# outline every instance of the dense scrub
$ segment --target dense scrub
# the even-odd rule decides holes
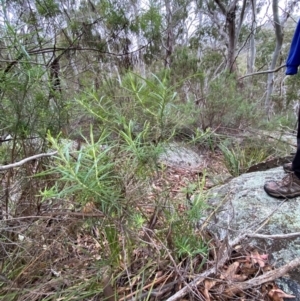
[[[272,58],[275,36],[269,25],[254,28],[252,9],[258,11],[260,7],[235,7],[238,18],[233,62],[229,54],[229,31],[219,35],[219,28],[229,29],[220,1],[177,1],[160,3],[153,1],[145,8],[137,1],[98,1],[44,1],[3,1],[0,22],[1,49],[0,58],[0,171],[1,179],[0,300],[165,300],[204,271],[214,265],[219,242],[198,223],[207,208],[206,192],[213,184],[207,180],[224,170],[234,177],[246,171],[252,164],[290,153],[289,145],[266,135],[266,130],[277,134],[292,133],[295,126],[299,83],[298,76],[286,79],[282,68],[275,72],[268,115],[265,109],[267,74],[254,72],[268,69]],[[210,161],[196,170],[175,168],[161,162],[160,155],[174,142],[190,147],[206,156]],[[285,32],[285,43],[276,67],[280,67],[286,55],[295,24],[291,21],[281,24]],[[206,286],[199,287],[197,291],[189,292],[190,301],[207,297]],[[24,163],[5,169],[8,165],[33,156],[50,152],[56,155],[34,157]],[[296,6],[294,2],[287,7],[287,13]],[[255,60],[248,58],[256,52]],[[189,23],[194,15],[196,23]]]

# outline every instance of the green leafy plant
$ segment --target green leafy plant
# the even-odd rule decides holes
[[[173,251],[179,261],[186,258],[191,259],[198,254],[205,258],[207,256],[208,248],[207,243],[199,233],[196,233],[196,227],[200,220],[203,216],[203,212],[208,208],[206,201],[206,194],[204,193],[205,175],[195,183],[191,183],[181,191],[189,198],[182,204],[184,209],[183,211],[179,210],[170,214],[169,212],[165,211],[166,216],[170,227],[169,232],[171,233],[169,239],[169,244],[174,248]]]
[[[204,242],[200,237],[189,235],[190,236],[181,235],[177,235],[175,239],[176,250],[176,254],[179,258],[183,258],[187,257],[191,258],[196,255],[200,254],[206,256],[208,250],[207,246]]]
[[[220,144],[219,146],[221,150],[224,157],[224,162],[228,170],[233,176],[237,176],[247,171],[247,169],[253,165],[261,162],[265,160],[273,154],[276,153],[275,152],[270,145],[261,144],[256,141],[255,145],[252,141],[247,141],[242,145],[237,144],[230,147],[224,143]]]
[[[208,89],[208,91],[205,96],[205,100],[202,105],[203,108],[200,114],[201,122],[204,129],[208,128],[208,127],[213,129],[218,127],[225,128],[244,128],[255,123],[261,114],[259,110],[257,110],[257,105],[254,101],[247,99],[247,96],[238,87],[237,82],[233,76],[225,73],[210,82]]]
[[[115,214],[119,214],[122,206],[122,183],[116,171],[116,167],[111,156],[113,152],[112,148],[106,144],[107,140],[107,133],[103,132],[98,141],[94,141],[93,133],[91,129],[90,141],[86,140],[85,146],[79,150],[72,150],[70,143],[60,144],[58,140],[48,134],[48,140],[54,149],[58,151],[56,158],[55,165],[50,171],[61,175],[59,181],[63,183],[63,188],[56,192],[58,197],[61,198],[72,195],[76,196],[77,202],[82,205],[92,201],[100,208],[103,213],[108,215]]]

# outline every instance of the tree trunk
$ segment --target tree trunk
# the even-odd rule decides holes
[[[272,3],[273,15],[273,19],[275,31],[276,41],[276,45],[275,49],[273,53],[271,64],[269,68],[270,70],[274,70],[276,65],[277,60],[279,56],[282,47],[283,39],[283,34],[282,25],[279,19],[278,6],[278,0],[273,0]],[[271,96],[273,92],[274,84],[274,73],[270,73],[268,74],[267,87],[267,93],[265,101],[265,111],[269,119],[272,111]]]
[[[247,68],[247,73],[249,74],[254,72],[255,61],[256,53],[256,49],[255,38],[257,27],[257,19],[256,8],[257,10],[256,0],[251,0],[252,16],[252,22],[250,39],[249,44],[249,54]]]
[[[165,0],[166,13],[167,21],[167,28],[166,33],[167,35],[165,49],[166,47],[165,66],[167,68],[171,67],[171,56],[173,52],[174,36],[173,31],[172,9],[171,0]]]
[[[236,47],[242,23],[243,23],[246,4],[246,0],[243,1],[241,12],[238,24],[236,22],[237,16],[236,16],[238,0],[235,0],[230,3],[227,8],[224,5],[220,0],[215,0],[215,2],[218,6],[226,19],[226,32],[228,37],[227,46],[227,58],[226,69],[231,73],[236,72]]]

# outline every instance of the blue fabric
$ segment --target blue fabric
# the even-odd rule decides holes
[[[286,75],[292,75],[297,74],[298,70],[298,66],[300,65],[300,20],[299,20],[293,37],[289,53],[286,64]],[[292,168],[294,172],[294,173],[300,180],[300,109],[298,112],[298,120],[297,141],[297,150],[294,158],[292,164]]]
[[[298,66],[300,65],[300,20],[299,20],[293,37],[289,53],[286,64],[286,75],[292,75],[297,74],[298,70]]]

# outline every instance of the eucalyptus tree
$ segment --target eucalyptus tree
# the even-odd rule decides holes
[[[225,64],[226,68],[229,72],[234,72],[236,69],[236,62],[238,42],[239,37],[241,30],[245,17],[249,10],[249,5],[248,1],[244,0],[242,2],[237,0],[230,1],[212,0],[208,0],[203,3],[202,13],[209,17],[211,24],[212,29],[215,29],[217,34],[216,38],[224,45],[226,46],[226,55],[225,53],[226,60]]]
[[[292,1],[288,2],[286,7],[284,8],[281,17],[279,11],[279,4],[278,0],[272,0],[273,24],[275,33],[276,41],[276,45],[273,53],[272,58],[269,69],[274,70],[278,62],[278,58],[282,49],[284,32],[283,31],[284,25],[292,13],[294,9],[298,4],[298,1]],[[267,91],[264,105],[266,114],[267,114],[269,118],[272,111],[271,95],[272,95],[274,87],[274,73],[270,72],[268,75],[267,84]]]
[[[173,0],[165,0],[164,3],[165,7],[163,9],[165,12],[165,28],[164,32],[165,32],[163,41],[165,50],[165,66],[170,67],[172,62],[172,56],[175,48],[178,43],[181,45],[187,44],[188,29],[186,25],[186,20],[188,17],[191,1]]]

